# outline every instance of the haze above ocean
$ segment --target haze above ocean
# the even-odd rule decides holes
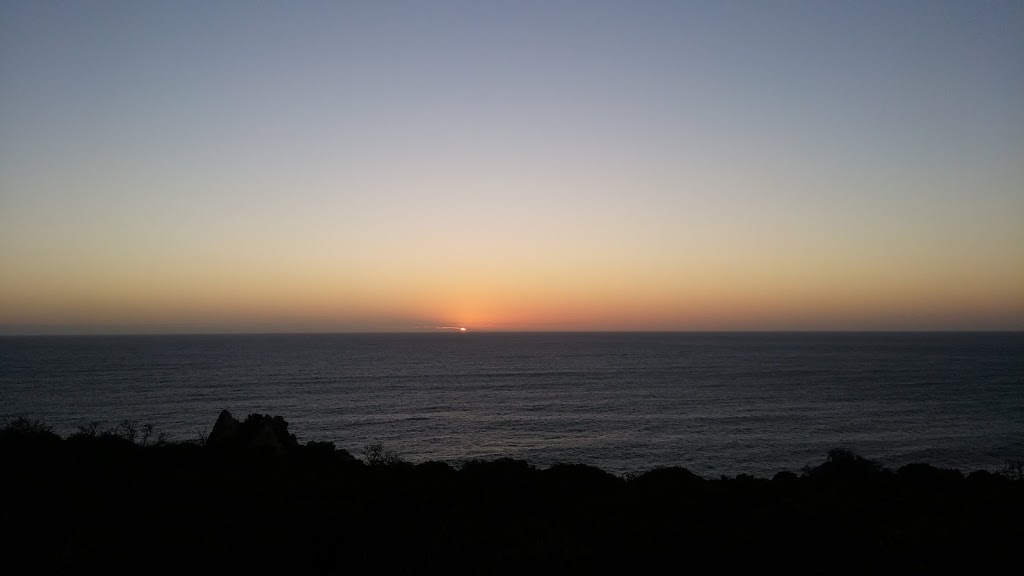
[[[1024,459],[1024,333],[447,333],[371,334],[0,337],[0,420],[23,416],[46,421],[63,435],[95,420],[111,426],[123,419],[135,419],[182,441],[208,433],[222,408],[241,418],[252,411],[283,416],[300,440],[332,441],[357,455],[362,446],[379,441],[411,461],[514,457],[539,465],[561,462],[588,463],[618,474],[677,464],[708,477],[746,473],[764,476],[821,462],[830,448],[844,446],[893,467],[918,461],[965,470],[1000,468],[1007,459]]]

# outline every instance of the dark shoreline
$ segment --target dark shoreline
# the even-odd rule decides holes
[[[471,461],[457,468],[436,461],[409,465],[382,447],[366,447],[361,460],[329,443],[298,443],[283,419],[253,415],[241,423],[224,413],[206,442],[166,443],[130,421],[113,430],[85,429],[63,439],[41,424],[19,419],[0,429],[1,492],[0,535],[7,551],[3,564],[17,573],[117,572],[279,567],[304,573],[631,573],[784,569],[798,572],[849,573],[999,572],[1020,563],[1019,543],[1024,540],[1024,472],[1020,463],[1009,463],[1001,473],[978,471],[967,474],[916,463],[892,470],[845,450],[833,450],[822,464],[799,473],[781,472],[769,480],[746,475],[706,479],[676,466],[619,478],[589,465],[561,464],[541,469],[519,460]]]

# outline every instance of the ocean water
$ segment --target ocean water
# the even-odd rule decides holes
[[[616,474],[678,464],[707,477],[748,473],[764,476],[822,462],[830,448],[844,446],[894,467],[917,461],[966,470],[1000,468],[1007,459],[1024,459],[1024,333],[469,333],[422,334],[27,337],[0,337],[0,420],[21,416],[45,420],[63,435],[95,420],[109,426],[133,418],[181,440],[207,434],[222,408],[239,417],[255,412],[285,416],[299,440],[330,440],[359,456],[361,447],[378,441],[413,462],[510,456],[543,465],[559,462],[591,463]]]

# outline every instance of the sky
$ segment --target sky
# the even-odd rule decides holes
[[[0,333],[17,334],[481,330],[1023,330],[1024,319],[1024,1],[633,1],[71,2],[6,0],[0,4]]]

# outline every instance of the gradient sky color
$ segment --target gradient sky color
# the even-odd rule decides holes
[[[400,331],[467,325],[471,330],[1024,330],[1024,2],[934,1],[560,2],[5,2],[0,5],[0,333]]]

